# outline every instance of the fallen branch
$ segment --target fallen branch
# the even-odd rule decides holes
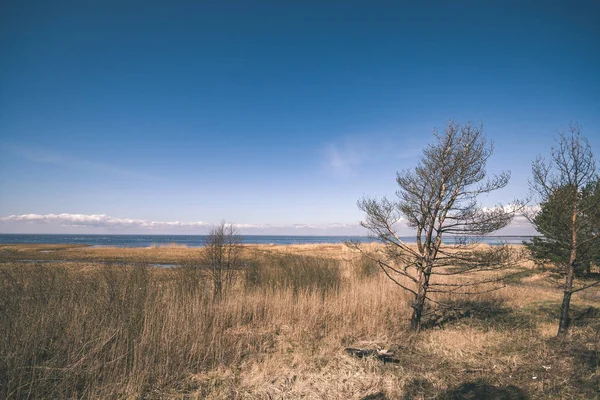
[[[372,357],[376,358],[386,363],[399,363],[400,361],[399,359],[394,357],[394,353],[387,350],[358,349],[356,348],[346,348],[345,350],[348,354],[359,358]]]

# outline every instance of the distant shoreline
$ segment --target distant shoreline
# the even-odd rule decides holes
[[[205,234],[139,234],[117,233],[104,234],[94,233],[64,233],[0,233],[0,236],[156,236],[178,236],[182,237],[189,236],[208,236]],[[242,235],[244,237],[262,237],[266,236],[281,237],[354,237],[371,238],[367,235],[285,235],[281,234],[265,235],[254,234],[248,235]],[[504,237],[508,238],[523,237],[537,237],[543,235],[490,235],[486,237],[493,237],[500,238]],[[411,237],[410,235],[400,236],[403,238]],[[465,237],[478,237],[473,235]]]
[[[197,247],[203,246],[206,235],[168,235],[146,234],[137,235],[127,234],[0,234],[0,244],[4,245],[19,244],[76,245],[84,245],[100,247],[123,247],[128,248],[174,246]],[[357,241],[365,243],[378,242],[374,237],[354,235],[349,236],[335,235],[240,235],[242,244],[285,245],[314,244],[337,244],[349,241]],[[534,237],[529,235],[500,235],[496,236],[488,236],[479,238],[474,236],[468,238],[478,239],[478,241],[492,245],[506,244],[519,244]],[[401,239],[408,243],[416,243],[416,236],[401,236]],[[457,237],[449,236],[443,241],[448,244],[456,243]]]

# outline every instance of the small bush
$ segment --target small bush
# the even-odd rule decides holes
[[[377,275],[380,268],[377,262],[370,258],[365,254],[361,254],[360,258],[357,259],[354,264],[354,272],[356,276],[360,279],[365,278],[369,278]]]
[[[338,260],[295,255],[276,255],[270,254],[256,257],[249,262],[246,272],[246,287],[268,289],[274,290],[291,288],[296,295],[299,291],[319,291],[324,294],[331,290],[338,290],[341,282],[341,272]]]

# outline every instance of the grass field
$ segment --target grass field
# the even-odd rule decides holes
[[[201,249],[178,247],[161,247],[129,249],[55,245],[0,245],[0,398],[74,398],[357,399],[530,399],[588,399],[600,396],[600,289],[595,288],[574,295],[572,333],[563,341],[555,338],[561,295],[546,272],[536,271],[524,261],[519,275],[499,291],[478,295],[439,298],[453,307],[429,313],[419,335],[407,330],[411,299],[356,253],[341,245],[245,246],[244,267],[237,272],[235,282],[218,303],[212,300],[211,282],[202,268],[196,268]],[[383,363],[374,358],[357,359],[346,354],[345,347],[392,350],[400,363]],[[171,268],[151,267],[152,263],[177,265]]]

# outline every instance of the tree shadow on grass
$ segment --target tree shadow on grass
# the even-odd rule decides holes
[[[580,327],[589,326],[600,325],[600,308],[591,306],[584,305],[571,304],[570,310],[571,318],[571,326],[576,326]],[[558,330],[558,324],[560,313],[561,303],[557,302],[544,302],[542,303],[534,303],[528,310],[529,312],[549,321],[556,321]]]
[[[477,400],[481,399],[494,400],[526,400],[529,398],[525,392],[517,386],[512,385],[497,387],[482,381],[473,381],[464,383],[455,388],[448,390],[435,398],[439,400]]]
[[[565,338],[553,337],[545,339],[545,346],[547,353],[550,357],[547,364],[552,366],[552,372],[548,375],[555,375],[554,384],[549,386],[547,390],[555,390],[558,395],[565,387],[565,378],[568,383],[566,387],[579,393],[581,398],[600,398],[600,352],[599,332],[594,332],[594,329],[583,328],[569,335]],[[552,358],[559,365],[554,365]]]
[[[579,362],[582,367],[587,368],[590,372],[595,370],[600,367],[600,353],[594,350],[582,349],[578,349],[580,350],[575,351],[573,355],[575,359]]]
[[[591,272],[583,278],[593,281],[597,281],[600,280],[600,272]]]
[[[478,324],[484,324],[491,327],[509,327],[513,328],[517,326],[534,326],[535,322],[526,316],[505,305],[501,300],[482,300],[461,299],[443,302],[444,306],[431,311],[423,318],[422,329],[428,329],[440,327],[466,319]]]
[[[432,383],[425,379],[414,379],[405,386],[402,400],[410,400],[420,398],[430,398],[438,400],[478,400],[482,399],[491,400],[526,400],[530,398],[522,389],[514,385],[502,386],[495,386],[481,380],[466,382],[454,388],[449,389],[441,394],[437,394]]]
[[[599,398],[600,390],[600,376],[598,373],[600,370],[600,350],[598,347],[598,336],[594,337],[579,335],[574,335],[565,340],[553,338],[549,341],[552,345],[559,347],[558,354],[565,359],[572,359],[571,383],[575,385],[580,389],[582,393],[587,393],[590,398]]]
[[[375,392],[377,393],[370,394],[360,399],[363,400],[388,400],[388,397],[382,392]]]
[[[600,376],[597,371],[600,371],[600,353],[595,350],[581,349],[575,353],[574,356],[577,364],[575,368],[577,372],[574,377],[574,380],[579,381],[580,387],[587,389],[591,396],[595,395],[600,397]]]

